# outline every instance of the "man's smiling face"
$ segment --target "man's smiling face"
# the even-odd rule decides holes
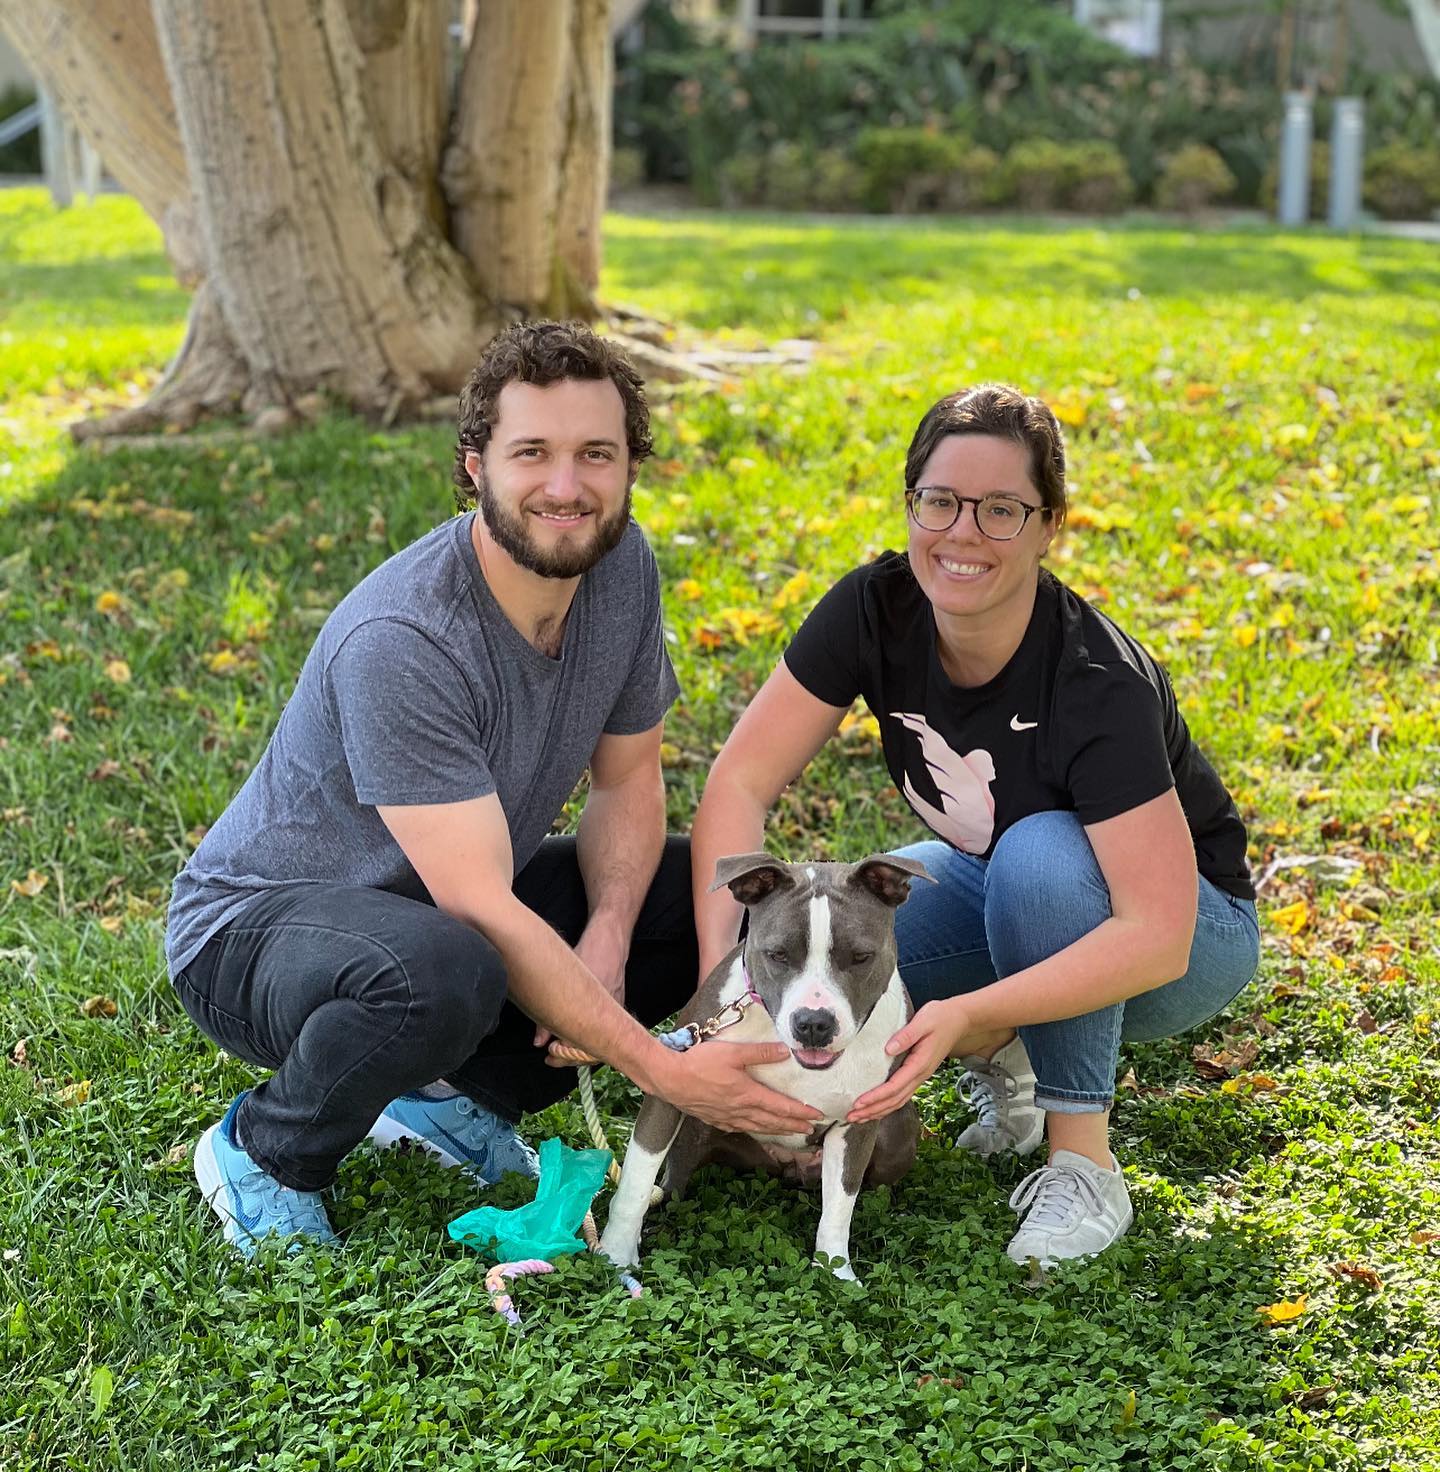
[[[470,452],[465,466],[476,486],[478,507],[489,537],[520,566],[540,577],[566,579],[583,575],[620,542],[629,519],[631,476],[626,440],[624,406],[619,392],[611,381],[566,379],[543,387],[517,381],[506,384],[496,400],[497,418],[483,455]]]

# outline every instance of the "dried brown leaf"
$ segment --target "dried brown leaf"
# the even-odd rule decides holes
[[[115,1001],[108,996],[97,994],[86,998],[80,1005],[80,1013],[87,1018],[114,1018],[118,1012],[118,1007]]]
[[[1383,1281],[1378,1273],[1372,1268],[1358,1261],[1346,1260],[1329,1263],[1326,1268],[1333,1276],[1361,1283],[1369,1292],[1378,1292],[1383,1286]]]

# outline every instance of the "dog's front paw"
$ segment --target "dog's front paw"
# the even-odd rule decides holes
[[[831,1257],[822,1252],[817,1251],[814,1260],[815,1265],[829,1268],[835,1277],[844,1281],[860,1282],[860,1280],[847,1259],[839,1257]]]
[[[600,1253],[605,1257],[617,1268],[626,1268],[639,1266],[638,1237],[628,1236],[618,1232],[613,1234],[607,1229],[600,1239]]]

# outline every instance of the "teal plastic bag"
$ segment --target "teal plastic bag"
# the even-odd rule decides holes
[[[486,1205],[454,1219],[448,1226],[450,1238],[483,1253],[493,1252],[496,1262],[510,1262],[528,1259],[548,1259],[585,1250],[586,1244],[577,1234],[594,1199],[604,1182],[612,1154],[604,1149],[573,1150],[556,1138],[544,1139],[539,1148],[539,1180],[534,1200],[510,1211]]]

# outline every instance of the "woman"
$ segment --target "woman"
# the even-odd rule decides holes
[[[1060,427],[1044,403],[1003,385],[985,385],[941,399],[921,420],[906,458],[907,554],[889,553],[844,577],[815,607],[719,754],[696,818],[692,842],[702,976],[737,936],[740,910],[727,893],[706,891],[719,856],[760,849],[767,809],[836,730],[859,693],[879,721],[885,760],[897,786],[937,838],[900,851],[922,860],[938,884],[917,884],[896,917],[900,971],[919,1010],[889,1047],[905,1057],[886,1084],[860,1097],[850,1121],[878,1118],[901,1106],[946,1057],[962,1057],[977,1118],[958,1143],[985,1156],[1006,1148],[1027,1154],[1048,1132],[1049,1162],[1023,1180],[1009,1201],[1023,1220],[1007,1251],[1016,1262],[1084,1256],[1105,1249],[1128,1229],[1133,1210],[1107,1135],[1119,1044],[1183,1033],[1218,1012],[1252,979],[1260,940],[1242,825],[1227,791],[1190,737],[1164,670],[1137,644],[1040,566],[1066,515],[1065,452]]]

